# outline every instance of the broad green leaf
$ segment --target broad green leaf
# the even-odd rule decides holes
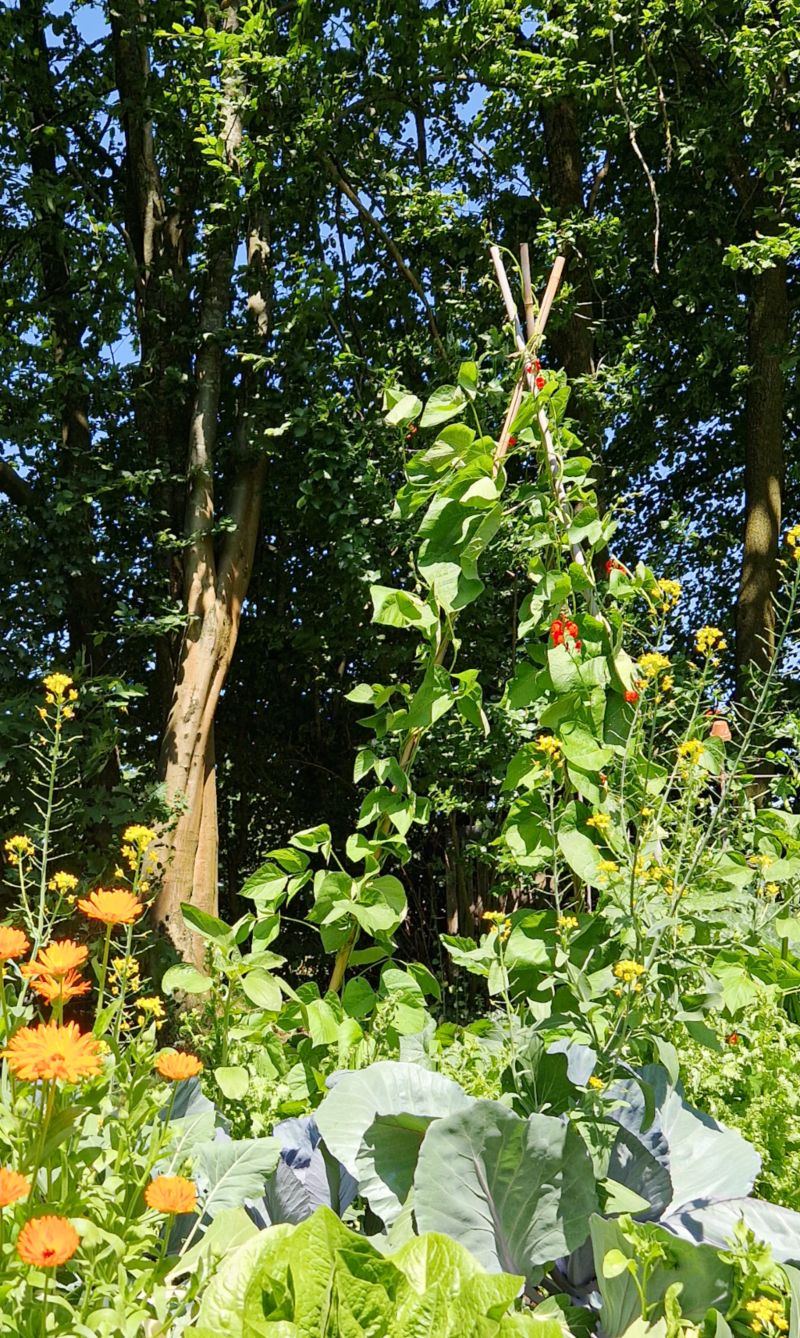
[[[280,986],[276,978],[263,969],[255,968],[243,974],[241,982],[243,991],[249,1000],[258,1007],[270,1012],[279,1012],[282,1006],[282,996]]]
[[[460,387],[452,385],[444,385],[436,390],[426,402],[419,425],[422,429],[437,426],[462,412],[467,401],[466,395]]]
[[[587,1148],[575,1128],[557,1118],[538,1114],[524,1120],[496,1102],[478,1101],[466,1110],[436,1121],[425,1136],[414,1181],[415,1211],[419,1231],[441,1231],[462,1243],[488,1271],[522,1273],[531,1285],[541,1277],[545,1264],[578,1248],[588,1236],[590,1215],[598,1209],[595,1184]]]
[[[216,1139],[196,1146],[193,1150],[193,1173],[201,1187],[203,1215],[213,1218],[224,1209],[238,1207],[248,1199],[257,1199],[262,1196],[266,1177],[276,1168],[280,1155],[280,1143],[276,1138],[268,1137],[235,1141]]]
[[[422,1137],[430,1121],[450,1112],[468,1107],[472,1102],[457,1084],[440,1075],[412,1064],[381,1060],[360,1072],[343,1075],[315,1113],[317,1123],[328,1150],[358,1179],[360,1188],[375,1213],[388,1226],[398,1214],[410,1190]],[[385,1155],[387,1148],[391,1148],[391,1159]]]
[[[213,980],[190,963],[178,963],[167,970],[162,978],[161,985],[162,992],[168,996],[178,992],[193,994],[205,993],[212,988]]]
[[[230,944],[232,931],[230,926],[211,914],[187,902],[182,902],[181,909],[185,922],[204,938],[220,946]]]
[[[373,623],[400,628],[410,628],[427,633],[439,623],[436,615],[428,604],[412,593],[374,584],[370,589],[373,606]]]
[[[415,419],[422,410],[422,403],[415,394],[405,393],[391,407],[385,417],[386,423],[391,426],[403,426]]]
[[[722,1262],[715,1250],[678,1240],[660,1227],[650,1223],[638,1223],[635,1229],[663,1246],[665,1257],[655,1263],[650,1273],[647,1296],[652,1304],[662,1303],[667,1290],[676,1283],[680,1284],[680,1304],[683,1317],[696,1324],[701,1323],[710,1307],[727,1310],[732,1291],[733,1269]],[[600,1317],[603,1332],[609,1338],[621,1338],[641,1316],[640,1300],[633,1277],[627,1268],[613,1269],[611,1274],[604,1274],[603,1263],[610,1253],[617,1262],[619,1254],[636,1264],[637,1246],[629,1242],[620,1223],[593,1217],[591,1224],[591,1235],[596,1274],[603,1302]]]
[[[371,985],[361,977],[354,977],[347,981],[342,996],[342,1004],[346,1013],[351,1017],[358,1018],[367,1016],[373,1011],[377,997]]]
[[[214,1069],[214,1077],[224,1095],[230,1100],[242,1100],[246,1094],[249,1086],[250,1076],[247,1069],[242,1066],[225,1066]]]

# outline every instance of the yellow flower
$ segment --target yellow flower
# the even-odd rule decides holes
[[[43,681],[46,692],[49,700],[60,703],[63,702],[68,691],[72,686],[73,682],[72,678],[67,675],[60,673],[54,673],[45,677]],[[74,700],[74,697],[70,696],[70,700]]]
[[[704,745],[701,739],[694,738],[685,741],[680,744],[678,748],[678,757],[690,766],[694,766],[698,764],[704,750]]]
[[[65,871],[57,871],[48,883],[48,889],[61,895],[65,895],[75,890],[78,885],[78,877]]]
[[[616,963],[613,969],[614,976],[624,984],[630,987],[637,993],[642,989],[638,979],[645,973],[645,966],[632,959],[623,959]]]
[[[602,1080],[592,1074],[588,1080],[588,1087],[594,1090],[601,1090],[604,1088],[604,1084]]]
[[[139,824],[129,826],[124,830],[122,839],[126,843],[132,845],[144,850],[156,840],[156,833],[154,829],[144,825]]]
[[[544,753],[554,763],[560,762],[562,757],[561,746],[558,740],[551,735],[538,735],[536,742],[537,748]]]
[[[597,861],[596,872],[607,875],[614,874],[619,871],[619,864],[613,860],[603,858]]]
[[[565,932],[578,927],[579,922],[576,916],[570,915],[562,915],[558,917],[557,924],[558,929]]]
[[[770,867],[773,862],[773,857],[768,854],[753,854],[747,857],[747,862],[754,868],[764,870]]]
[[[141,1028],[151,1020],[155,1021],[157,1030],[161,1024],[161,1020],[165,1018],[165,1010],[161,999],[156,996],[143,996],[137,1000],[137,1007],[140,1011],[137,1017],[137,1023]]]
[[[22,860],[32,858],[34,851],[34,846],[30,838],[24,835],[15,835],[5,840],[4,847],[8,863],[13,866],[19,865]]]
[[[119,994],[124,982],[126,994],[135,993],[141,988],[141,967],[134,956],[113,958],[109,975],[110,986],[113,994]]]
[[[697,631],[695,641],[695,648],[698,654],[706,656],[715,656],[717,652],[724,651],[727,647],[727,643],[720,629],[709,626],[705,626]]]
[[[648,819],[653,816],[654,811],[652,807],[646,806],[641,808],[640,812],[640,816],[645,819]]]
[[[783,1301],[764,1296],[760,1296],[748,1301],[743,1308],[752,1317],[750,1326],[753,1331],[759,1333],[766,1327],[771,1326],[780,1333],[786,1332],[789,1326],[784,1313],[784,1305]]]
[[[780,890],[779,885],[773,882],[770,882],[765,884],[763,891],[765,897],[774,898],[778,896]]]
[[[670,663],[669,658],[659,652],[648,652],[639,657],[638,665],[645,679],[649,680],[656,678],[658,674],[670,667]]]
[[[800,523],[790,529],[786,534],[785,541],[793,560],[800,560]]]
[[[586,826],[593,827],[601,833],[607,831],[611,824],[611,816],[605,813],[595,813],[586,820]]]
[[[674,677],[671,675],[665,675],[661,680],[660,686],[662,694],[666,694],[672,691],[674,686]]]
[[[666,579],[661,579],[657,581],[657,588],[662,601],[661,606],[663,611],[667,612],[676,607],[681,597],[682,587],[678,581]]]

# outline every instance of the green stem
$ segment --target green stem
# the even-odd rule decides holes
[[[36,936],[33,951],[34,956],[41,945],[44,932],[44,922],[47,886],[47,876],[53,808],[61,739],[61,729],[55,728],[48,783],[48,792],[42,841],[39,901]],[[57,726],[61,723],[61,705],[57,709]]]
[[[32,1194],[36,1193],[38,1176],[41,1166],[45,1148],[46,1138],[53,1112],[56,1096],[56,1081],[50,1080],[45,1110],[37,1144],[34,1167],[31,1178]]]
[[[97,1008],[97,1015],[99,1016],[103,1006],[108,966],[109,953],[112,928],[111,924],[107,924],[103,955],[101,967],[101,975],[99,989]]]

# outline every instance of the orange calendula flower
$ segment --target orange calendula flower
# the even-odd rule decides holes
[[[165,1215],[173,1215],[191,1213],[196,1210],[197,1193],[195,1185],[191,1180],[180,1176],[160,1176],[152,1180],[145,1191],[144,1199],[147,1206]]]
[[[0,1209],[27,1197],[30,1192],[31,1187],[30,1183],[23,1175],[8,1168],[0,1167]]]
[[[23,1081],[60,1080],[73,1084],[98,1072],[101,1064],[98,1041],[90,1034],[83,1034],[74,1021],[63,1026],[52,1021],[46,1025],[40,1024],[35,1027],[22,1027],[15,1032],[2,1056],[7,1059],[11,1071]]]
[[[63,977],[84,965],[88,959],[88,948],[70,939],[53,941],[39,952],[36,958],[22,968],[22,974],[28,977],[40,976]]]
[[[23,931],[7,926],[0,926],[0,962],[15,959],[24,956],[30,947],[29,940]]]
[[[76,1230],[68,1219],[56,1216],[45,1216],[27,1221],[20,1231],[17,1241],[17,1253],[25,1263],[42,1268],[54,1268],[66,1262],[74,1255],[80,1244],[80,1239]]]
[[[87,917],[109,925],[130,925],[143,913],[144,907],[140,900],[126,889],[114,888],[108,890],[98,889],[91,893],[88,898],[78,900],[77,906]]]
[[[155,1066],[159,1074],[165,1079],[175,1082],[181,1081],[197,1075],[203,1070],[203,1063],[199,1058],[186,1052],[174,1051],[176,1052],[163,1052],[156,1057]]]
[[[87,994],[91,988],[89,982],[83,979],[78,972],[68,971],[64,976],[53,976],[41,975],[31,979],[31,988],[41,997],[51,1004],[58,1002],[66,1003],[72,998]]]

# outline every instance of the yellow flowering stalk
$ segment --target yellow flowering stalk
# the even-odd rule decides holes
[[[48,882],[48,889],[59,894],[61,896],[66,896],[74,892],[78,885],[78,878],[74,875],[65,871],[57,871]]]
[[[659,579],[656,583],[658,593],[661,599],[661,610],[664,612],[669,612],[677,606],[681,597],[682,591],[681,585],[678,581],[667,579]]]
[[[786,534],[785,541],[791,558],[795,561],[800,561],[800,524],[796,524]]]
[[[545,754],[549,761],[556,763],[562,761],[562,753],[561,746],[558,740],[551,735],[539,735],[536,741],[537,748]]]
[[[46,700],[51,704],[61,704],[67,700],[72,701],[76,700],[78,693],[74,691],[72,678],[65,674],[56,672],[48,675],[44,678],[43,683],[46,693]]]
[[[645,680],[651,680],[656,678],[664,671],[670,668],[670,661],[668,657],[659,652],[647,652],[638,658],[638,666]]]
[[[622,959],[614,965],[613,972],[615,977],[635,992],[640,992],[642,988],[640,978],[645,972],[644,965],[632,959]]]
[[[157,1031],[162,1025],[166,1015],[162,1000],[156,996],[143,996],[136,1000],[136,1006],[138,1010],[137,1019],[137,1025],[141,1028],[154,1021]]]
[[[586,821],[587,826],[595,828],[598,832],[603,833],[607,831],[611,825],[611,816],[606,813],[598,812],[592,814]]]
[[[136,958],[132,956],[127,956],[113,959],[110,967],[109,978],[111,993],[116,996],[122,992],[126,994],[137,993],[141,987],[141,968]]]
[[[609,859],[598,859],[596,866],[596,874],[600,882],[606,883],[609,877],[619,873],[619,866],[616,861]]]
[[[124,831],[122,838],[121,854],[131,871],[135,873],[144,866],[145,860],[151,847],[157,839],[157,834],[154,829],[141,824],[129,825]]]
[[[695,648],[697,653],[706,657],[711,657],[712,663],[718,663],[717,654],[727,649],[727,643],[720,629],[710,626],[704,626],[697,631],[695,638]]]
[[[594,1075],[591,1075],[588,1080],[588,1087],[593,1090],[602,1090],[605,1085],[602,1080]]]
[[[32,841],[26,835],[15,835],[5,840],[4,846],[7,862],[12,866],[19,866],[23,861],[31,859],[36,851]]]
[[[578,927],[579,922],[576,916],[572,915],[559,915],[557,922],[557,928],[562,932],[567,932]]]
[[[770,1329],[781,1333],[788,1332],[789,1324],[785,1317],[783,1301],[765,1296],[761,1296],[748,1301],[743,1308],[751,1318],[749,1327],[758,1334]]]
[[[678,747],[678,757],[682,761],[689,767],[696,766],[699,762],[704,750],[704,745],[702,740],[695,738],[682,742]]]

